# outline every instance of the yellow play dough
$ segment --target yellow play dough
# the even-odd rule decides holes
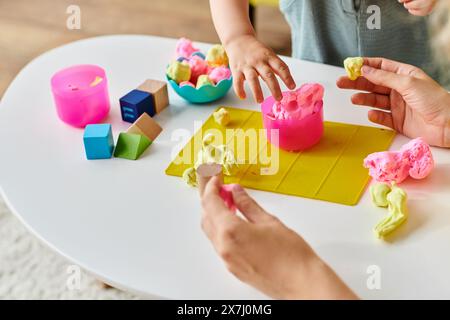
[[[216,122],[217,123],[222,126],[226,126],[230,123],[231,119],[229,112],[224,108],[221,108],[212,114]]]
[[[214,136],[210,134],[204,135],[202,149],[198,153],[197,160],[194,166],[195,169],[199,167],[202,164],[213,164],[211,163],[221,164],[223,167],[223,171],[225,175],[230,176],[235,175],[238,171],[239,167],[236,159],[233,152],[225,145],[214,146],[212,143]]]
[[[195,187],[197,186],[197,184],[196,172],[195,168],[191,167],[191,168],[186,169],[183,173],[182,177],[185,182],[189,185]]]
[[[384,183],[376,183],[370,187],[370,193],[372,201],[376,206],[381,207],[387,207],[388,205],[387,196],[391,189],[389,185]]]
[[[196,87],[197,88],[199,88],[206,85],[210,85],[213,86],[214,84],[211,79],[210,79],[208,75],[200,75],[197,80]]]
[[[210,66],[214,67],[221,66],[228,66],[229,62],[228,57],[225,50],[222,45],[218,44],[213,46],[208,50],[206,57],[206,60]]]
[[[400,188],[393,184],[391,191],[387,194],[387,198],[389,215],[381,221],[374,229],[375,233],[378,238],[383,238],[392,232],[396,229],[406,220],[408,216],[408,212],[406,203],[407,199],[407,196],[404,190]]]
[[[95,80],[89,85],[92,87],[93,87],[97,85],[103,81],[103,78],[98,76],[96,76]]]
[[[174,60],[167,68],[166,72],[169,78],[173,80],[178,84],[185,81],[189,81],[191,77],[191,70],[189,65],[183,62],[175,61]]]
[[[360,57],[350,57],[344,60],[344,66],[350,80],[355,80],[362,75],[361,70],[362,67],[364,62],[364,59]]]

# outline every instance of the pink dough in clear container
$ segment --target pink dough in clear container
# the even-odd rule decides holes
[[[108,115],[110,108],[110,103],[108,91],[108,85],[105,71],[100,67],[93,65],[77,65],[59,71],[51,78],[51,87],[59,118],[64,122],[73,126],[83,128],[89,124],[95,124],[100,122]]]
[[[319,142],[323,134],[323,101],[319,101],[315,104],[313,113],[298,119],[276,119],[271,116],[272,112],[272,108],[275,102],[274,98],[271,96],[264,100],[261,106],[263,117],[263,124],[266,131],[268,141],[281,149],[288,151],[301,151],[310,148]],[[272,136],[271,131],[278,129],[278,140],[279,141],[272,141]],[[283,92],[283,96],[289,95],[288,91]],[[274,139],[277,135],[275,134],[273,135]]]

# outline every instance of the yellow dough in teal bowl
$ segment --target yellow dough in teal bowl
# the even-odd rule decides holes
[[[222,80],[215,85],[211,85],[207,84],[197,88],[187,85],[180,87],[175,81],[171,79],[166,75],[168,81],[175,92],[180,96],[191,103],[198,103],[198,104],[211,102],[219,99],[225,96],[231,87],[232,85],[232,77]]]

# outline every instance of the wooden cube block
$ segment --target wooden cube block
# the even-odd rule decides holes
[[[136,121],[127,131],[127,133],[138,134],[146,136],[150,141],[154,141],[159,134],[161,133],[162,129],[155,120],[146,113],[143,113]]]
[[[155,115],[155,111],[154,100],[152,94],[144,91],[138,90],[133,90],[121,98],[120,101],[121,112],[123,121],[132,123],[138,119],[143,113],[147,113],[151,116]]]
[[[147,92],[153,95],[156,113],[160,112],[167,107],[169,103],[167,86],[166,82],[157,80],[151,80],[149,79],[139,86],[138,89],[139,90]]]
[[[86,156],[88,160],[99,159],[108,159],[112,157],[114,146],[114,142],[111,128],[111,124],[92,124],[86,126],[85,129],[83,138],[84,142]]]
[[[152,143],[146,136],[138,134],[120,133],[114,153],[115,157],[127,159],[132,160],[137,160],[142,154],[150,145]]]

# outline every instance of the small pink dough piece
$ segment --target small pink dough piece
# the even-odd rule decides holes
[[[228,79],[231,77],[231,70],[227,67],[223,66],[219,66],[219,67],[212,68],[209,73],[209,78],[215,82],[216,84],[223,80]]]
[[[180,38],[177,43],[176,46],[176,53],[177,57],[179,57],[190,58],[192,54],[199,51],[198,49],[194,47],[191,40],[186,38]]]
[[[410,168],[409,160],[402,155],[404,154],[400,152],[390,151],[385,152],[378,152],[371,154],[364,159],[364,167],[368,168],[370,176],[379,182],[384,182],[388,183],[393,182],[400,183],[408,177]]]
[[[190,86],[194,88],[195,88],[195,85],[189,81],[184,81],[180,83],[179,86],[180,87],[186,86]]]
[[[422,179],[426,177],[430,174],[434,167],[434,162],[430,147],[423,139],[419,137],[410,141],[410,142],[404,145],[400,150],[409,160],[410,166],[409,174],[412,178],[417,179]]]
[[[288,119],[301,119],[316,112],[318,112],[323,105],[323,101],[324,89],[322,85],[315,83],[310,84],[306,84],[294,91],[284,92],[282,100],[274,103],[272,110],[273,116],[277,119],[283,120]]]
[[[224,184],[226,185],[222,185],[220,189],[219,194],[224,201],[226,205],[230,210],[234,212],[236,211],[236,207],[234,202],[233,197],[232,191],[236,184]]]
[[[200,57],[198,56],[193,56],[189,59],[189,63],[191,70],[191,75],[190,82],[192,83],[196,83],[199,76],[202,75],[207,74],[209,70],[209,66],[207,62]]]
[[[297,88],[298,98],[298,102],[300,106],[306,105],[308,106],[313,105],[318,101],[323,100],[324,93],[324,89],[323,86],[317,83],[314,83],[310,84],[305,84],[298,89]]]

